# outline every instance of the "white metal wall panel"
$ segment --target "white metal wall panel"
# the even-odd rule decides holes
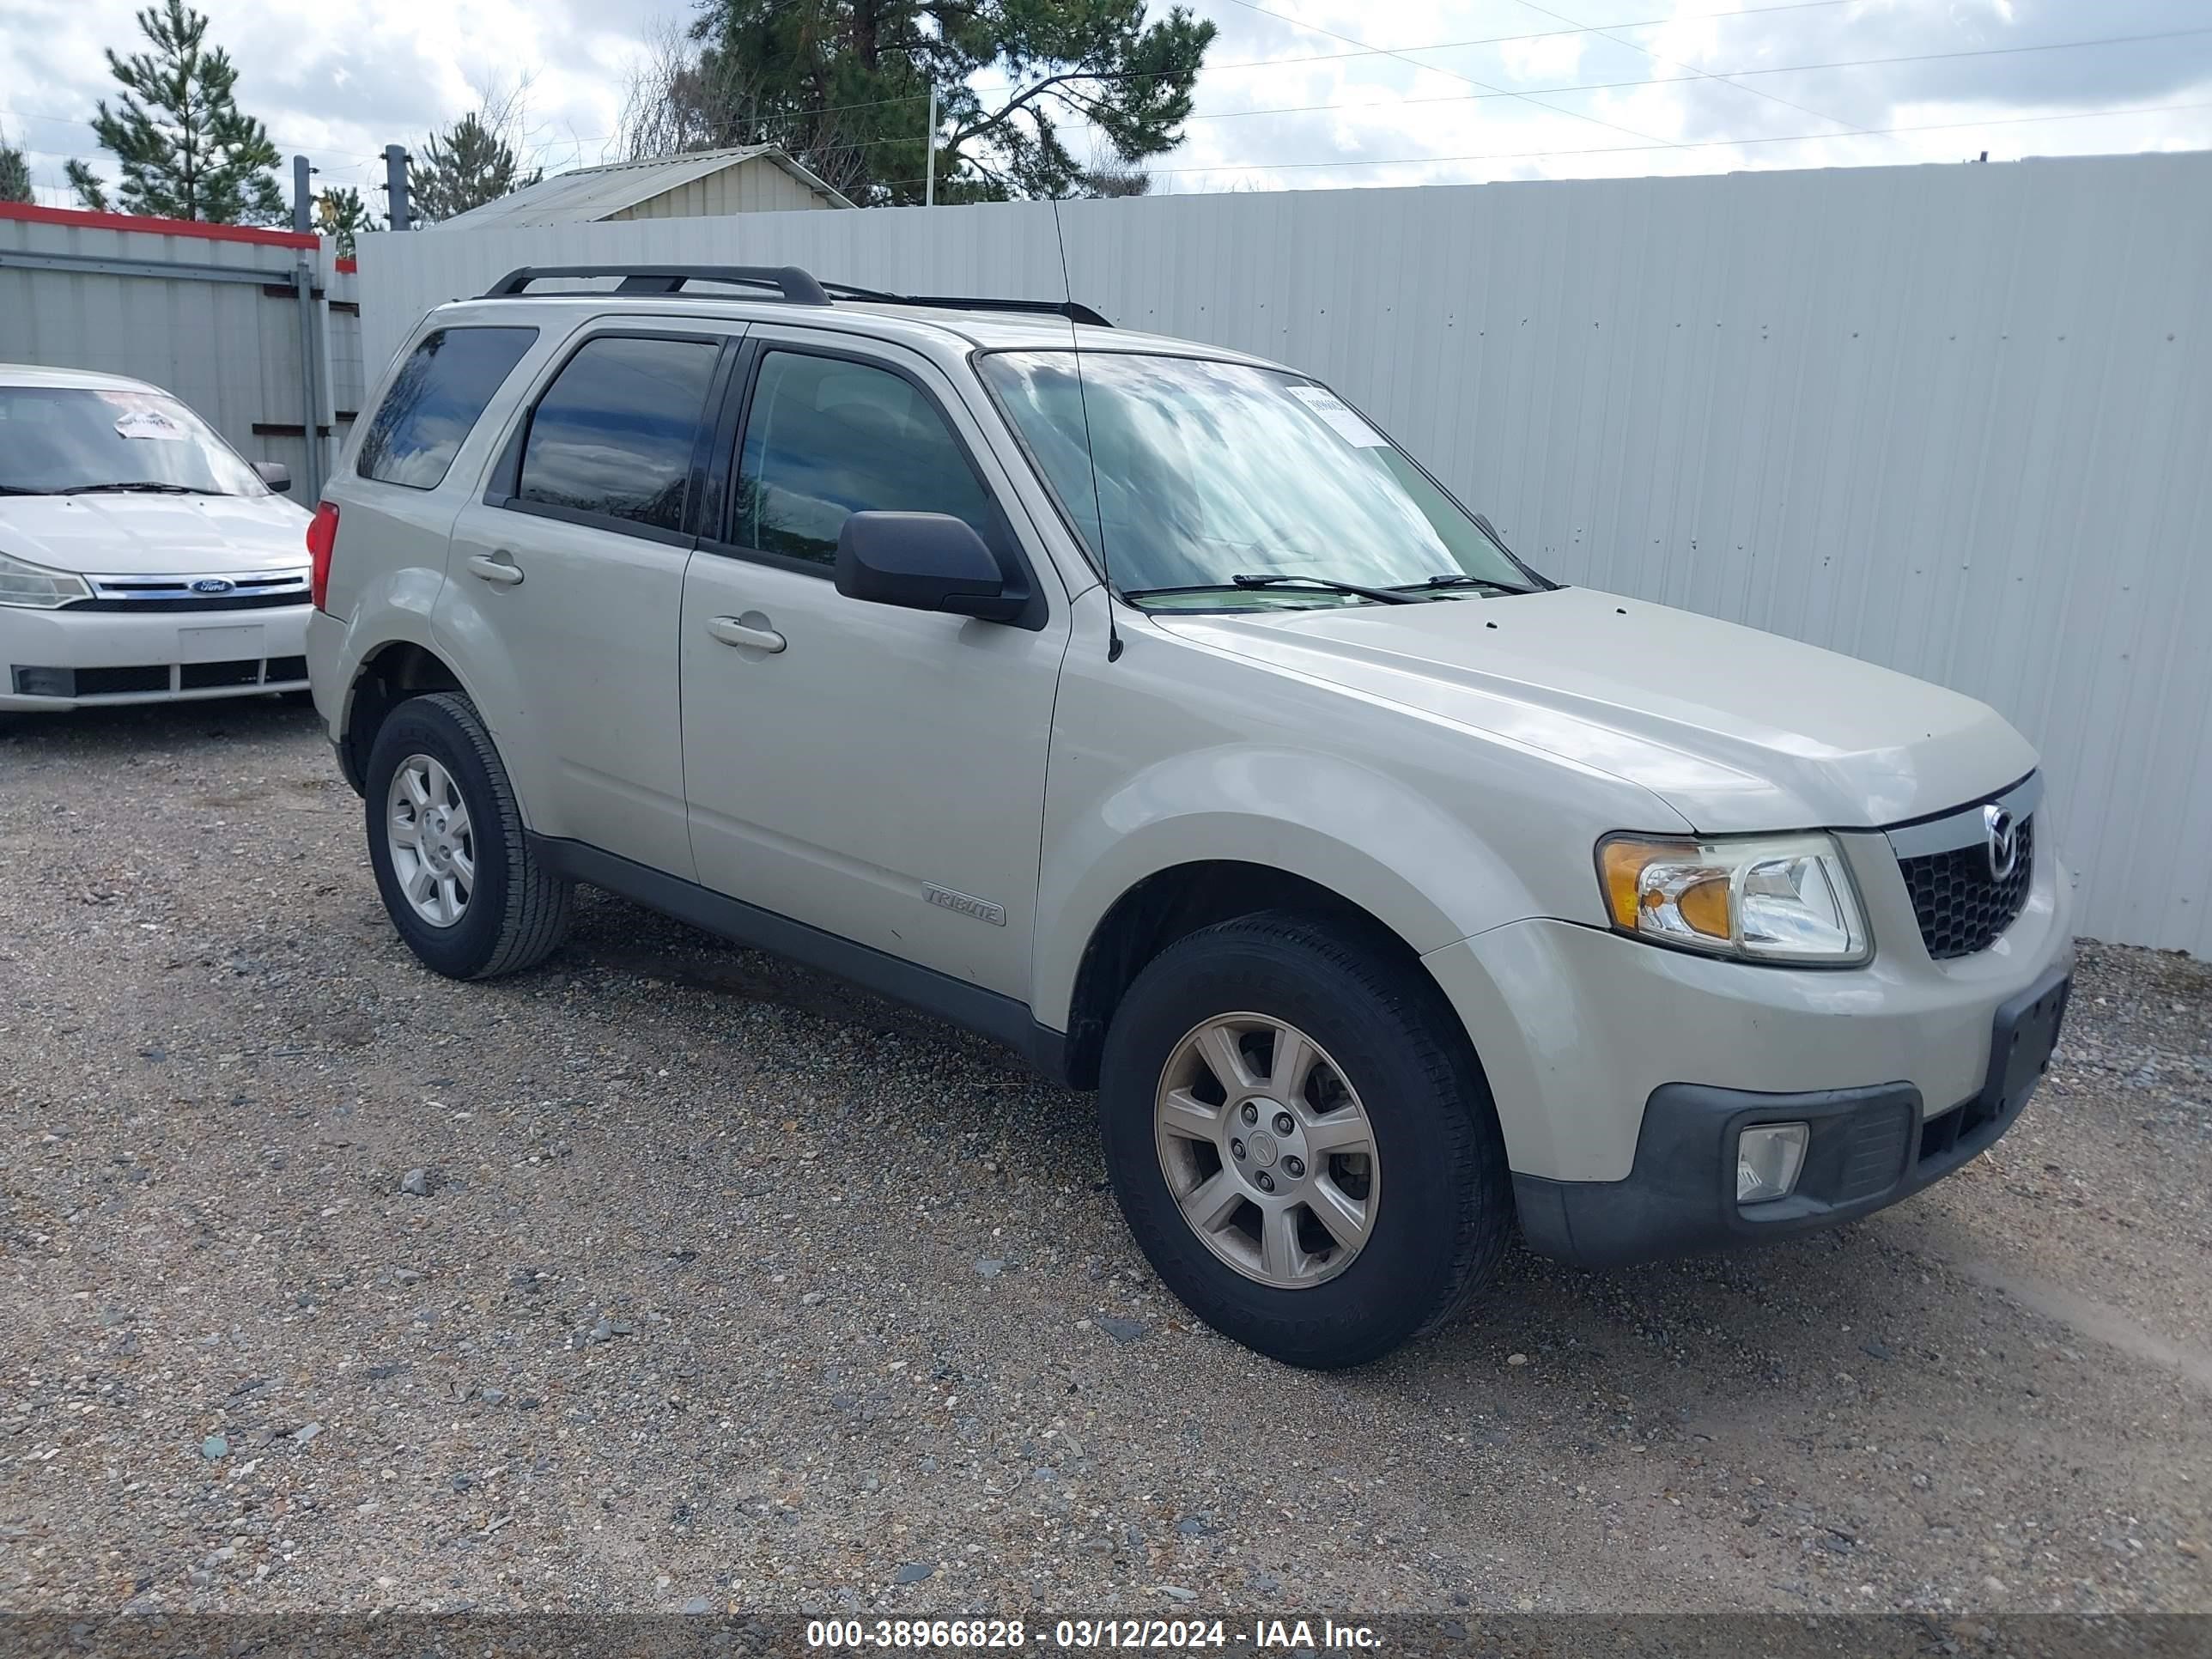
[[[1119,322],[1264,353],[1319,374],[1371,413],[1551,574],[1784,633],[1947,684],[1993,703],[2042,748],[2051,780],[2056,842],[2079,873],[2081,928],[2094,937],[2212,953],[2212,654],[2198,643],[2212,593],[2212,155],[2199,153],[1984,165],[1072,202],[1061,212],[1075,294]],[[363,240],[362,269],[366,355],[379,368],[424,309],[526,263],[799,263],[824,276],[904,290],[1057,296],[1062,278],[1050,207],[1014,205],[769,215]]]
[[[295,249],[276,245],[0,217],[0,248],[117,260],[228,267],[256,272],[288,292],[276,298],[254,283],[0,266],[0,360],[131,375],[165,387],[191,406],[248,459],[282,461],[304,478],[307,456],[300,436],[256,434],[255,426],[302,427],[300,313],[290,287]],[[329,425],[333,407],[353,411],[362,396],[359,317],[331,313],[325,347],[331,366],[321,422]],[[355,276],[332,273],[331,298],[351,301]]]

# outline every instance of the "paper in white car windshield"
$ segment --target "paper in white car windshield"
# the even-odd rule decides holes
[[[137,410],[123,414],[114,423],[118,435],[127,439],[144,439],[182,441],[186,436],[185,428],[166,414],[155,410]]]
[[[1324,387],[1310,385],[1297,385],[1288,387],[1290,394],[1312,410],[1351,444],[1367,448],[1388,447],[1388,440],[1362,419],[1355,411]]]

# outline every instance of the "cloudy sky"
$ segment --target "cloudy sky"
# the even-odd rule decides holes
[[[1368,185],[1870,164],[2212,147],[2212,0],[1188,0],[1220,27],[1183,146],[1153,162],[1158,188],[1179,191]],[[374,185],[386,143],[409,143],[476,105],[483,90],[529,80],[521,131],[529,158],[552,172],[611,158],[629,70],[654,26],[689,16],[687,0],[198,0],[240,68],[240,102],[264,121],[285,153],[307,152],[326,182]],[[72,154],[100,162],[83,119],[112,89],[100,48],[135,48],[134,0],[9,0],[0,18],[0,128],[28,155],[42,200],[66,205],[61,167]]]

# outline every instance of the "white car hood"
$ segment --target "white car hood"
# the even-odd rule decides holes
[[[1657,794],[1702,833],[1884,826],[1973,801],[2018,780],[2038,764],[2033,746],[1991,709],[1973,699],[1853,658],[1711,618],[1587,589],[1406,605],[1206,615],[1155,614],[1170,633],[1578,761],[1638,784]]]
[[[0,552],[55,570],[95,574],[215,574],[301,567],[308,562],[303,540],[309,514],[276,494],[256,498],[155,494],[94,494],[67,496],[0,496]]]

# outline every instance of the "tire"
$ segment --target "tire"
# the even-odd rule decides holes
[[[1101,1128],[1109,1175],[1131,1230],[1160,1277],[1193,1313],[1224,1334],[1290,1365],[1332,1370],[1370,1362],[1448,1319],[1493,1276],[1514,1227],[1510,1174],[1494,1109],[1471,1046],[1449,1007],[1418,967],[1353,934],[1290,913],[1264,912],[1206,928],[1170,945],[1140,972],[1114,1015],[1101,1060]],[[1264,1097],[1248,1132],[1235,1130],[1260,1057],[1278,1052],[1267,1024],[1285,1023],[1319,1053],[1297,1102],[1301,1122],[1286,1139],[1260,1133],[1294,1120]],[[1177,1085],[1202,1108],[1220,1092],[1217,1148],[1190,1127],[1163,1127],[1162,1098]],[[1320,1222],[1326,1182],[1367,1215],[1364,1242],[1342,1246]],[[1237,1045],[1247,1074],[1234,1090],[1209,1085],[1224,1030]],[[1225,1195],[1243,1218],[1205,1236],[1183,1210],[1186,1201],[1219,1214]],[[1207,1169],[1249,1186],[1265,1155],[1278,1183],[1266,1198],[1212,1182]],[[1288,1212],[1291,1247],[1268,1256],[1268,1215]],[[1322,1150],[1366,1132],[1369,1159]],[[1310,1277],[1263,1282],[1254,1275],[1288,1263]],[[1285,1195],[1301,1189],[1315,1200],[1300,1207]],[[1283,1150],[1295,1144],[1315,1157],[1301,1161]],[[1342,1127],[1354,1110],[1364,1125]]]
[[[547,874],[529,848],[518,803],[492,738],[470,700],[456,692],[416,696],[398,705],[383,722],[372,747],[365,777],[366,818],[372,866],[380,893],[400,935],[423,964],[448,977],[484,980],[526,969],[542,961],[565,937],[570,914],[570,885]],[[410,897],[398,866],[403,856],[419,863],[422,856],[396,843],[387,821],[394,813],[395,780],[405,765],[417,780],[441,773],[451,788],[441,791],[465,808],[473,874],[457,915],[443,923],[425,916]]]

